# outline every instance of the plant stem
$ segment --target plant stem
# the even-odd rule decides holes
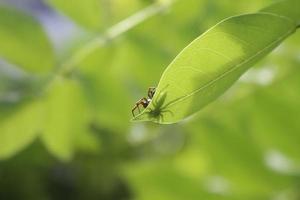
[[[125,19],[114,25],[108,29],[101,35],[97,36],[93,38],[85,44],[69,58],[69,59],[62,63],[60,69],[57,74],[61,75],[65,74],[69,72],[78,64],[87,57],[87,56],[98,48],[104,45],[109,41],[117,37],[138,25],[153,16],[166,10],[174,1],[170,1],[169,3],[159,3],[161,4],[156,3],[145,8],[141,10],[129,17]]]

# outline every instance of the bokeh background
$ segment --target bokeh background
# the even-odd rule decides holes
[[[296,32],[266,58],[251,69],[227,92],[196,115],[177,124],[161,125],[150,123],[131,123],[131,108],[138,99],[146,95],[148,87],[156,85],[163,71],[176,55],[195,38],[222,19],[233,15],[254,12],[274,2],[270,0],[234,1],[228,0],[41,0],[0,0],[0,200],[64,200],[68,199],[109,200],[200,200],[239,200],[300,200],[300,34]]]

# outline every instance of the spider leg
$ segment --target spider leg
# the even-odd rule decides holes
[[[141,112],[140,107],[141,104],[145,109],[147,107],[148,103],[147,99],[145,98],[141,98],[140,100],[135,103],[135,105],[132,110],[132,115],[135,117],[134,111],[137,109],[138,109],[139,113]]]
[[[138,108],[139,114],[140,112],[140,105],[139,107],[140,103],[137,103],[136,106]]]
[[[154,96],[156,88],[154,87],[149,87],[148,90],[148,96],[151,100],[153,96]]]
[[[134,111],[138,108],[139,110],[139,106],[138,105],[140,104],[137,104],[133,107],[132,112],[133,117],[135,117]]]
[[[141,100],[137,101],[139,102],[136,102],[135,106],[133,107],[132,112],[132,113],[135,118],[135,116],[134,112],[137,108],[140,114],[140,106],[139,105],[141,104]]]

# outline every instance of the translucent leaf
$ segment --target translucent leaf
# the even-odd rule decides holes
[[[44,31],[42,27],[37,20],[27,14],[21,12],[16,10],[0,7],[0,41],[1,45],[0,52],[0,57],[4,58],[13,63],[18,65],[24,69],[30,72],[45,72],[54,67],[54,57],[53,53],[52,48]]]
[[[268,7],[261,10],[263,12],[267,12],[279,15],[281,16],[285,16],[292,19],[298,23],[296,24],[300,24],[300,13],[298,8],[300,7],[300,2],[297,0],[289,0],[287,1],[281,1],[274,4]]]
[[[267,54],[282,42],[282,41],[296,30],[296,24],[294,20],[286,17],[277,15],[270,13],[254,13],[229,18],[221,22],[196,39],[181,52],[168,67],[163,74],[157,87],[155,96],[148,107],[139,115],[133,120],[138,121],[152,121],[160,123],[175,123],[197,112],[202,108],[225,92],[240,76],[256,62]]]

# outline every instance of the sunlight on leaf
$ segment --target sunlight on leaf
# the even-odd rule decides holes
[[[283,41],[287,37],[296,30],[296,22],[291,18],[270,13],[256,13],[232,17],[222,21],[195,40],[182,51],[167,68],[163,74],[157,88],[156,93],[150,105],[139,115],[132,120],[137,121],[151,121],[161,123],[175,123],[197,112],[222,94],[246,71],[255,63],[266,55]]]

